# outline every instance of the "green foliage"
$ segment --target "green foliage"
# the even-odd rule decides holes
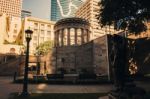
[[[112,25],[114,25],[116,29],[126,29],[130,31],[128,32],[135,33],[139,33],[146,30],[147,28],[145,24],[145,22],[149,20],[150,18],[150,0],[101,0],[99,3],[99,4],[102,8],[101,7],[100,12],[97,18],[99,19],[99,22],[101,26]]]
[[[42,43],[36,48],[37,52],[34,54],[45,55],[52,49],[53,45],[53,41],[44,41],[46,42]]]

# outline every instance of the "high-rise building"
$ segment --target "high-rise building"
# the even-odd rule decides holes
[[[40,45],[39,44],[44,42],[47,41],[53,41],[54,39],[54,26],[55,22],[43,19],[32,17],[26,17],[25,20],[24,30],[31,28],[29,29],[33,30],[32,41],[31,39],[30,46],[30,54],[35,54],[36,52],[36,47]],[[24,36],[24,45],[26,45],[26,41]]]
[[[50,4],[51,2],[51,8],[50,12],[51,10],[50,20],[55,21],[56,21],[63,18],[72,17],[74,16],[76,11],[78,8],[85,0],[51,0]]]
[[[0,41],[0,53],[10,53],[12,50],[13,48],[14,53],[19,54],[21,54],[23,50],[22,49],[25,44],[26,46],[25,31],[25,30],[29,29],[33,30],[33,34],[32,39],[30,43],[30,53],[31,55],[35,54],[36,50],[36,47],[40,45],[39,44],[44,42],[47,41],[53,41],[54,39],[54,26],[55,22],[43,19],[32,17],[25,17],[25,19],[21,20],[21,18],[17,17],[12,17],[11,19],[7,16],[4,14],[2,15],[0,15],[0,34],[1,32]]]
[[[23,0],[0,0],[0,13],[4,14],[2,13],[4,13],[8,16],[13,17],[11,16],[17,17],[21,17],[22,1]]]
[[[1,32],[0,41],[0,53],[9,53],[13,50],[14,53],[19,54],[20,52],[20,47],[22,46],[23,42],[22,43],[23,39],[22,40],[23,36],[22,32],[23,24],[20,17],[13,17],[10,19],[6,14],[2,14],[1,16],[0,14],[0,34]]]
[[[116,32],[114,30],[114,27],[110,26],[101,28],[100,24],[97,22],[99,22],[97,18],[96,19],[96,15],[100,14],[99,13],[100,7],[98,4],[98,2],[101,0],[88,0],[83,4],[82,4],[76,12],[75,15],[77,17],[83,18],[89,21],[91,26],[90,25],[91,35],[91,39],[93,39],[97,38],[106,34],[109,34],[110,32],[112,33]]]
[[[22,10],[21,13],[21,18],[23,18],[31,16],[31,12],[26,10]]]

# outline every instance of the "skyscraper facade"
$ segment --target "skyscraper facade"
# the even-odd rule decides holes
[[[30,49],[30,54],[32,55],[36,53],[36,47],[40,46],[38,45],[45,42],[46,41],[53,41],[54,39],[54,26],[55,22],[47,20],[34,17],[26,17],[25,19],[24,30],[30,29],[29,28],[29,26],[32,31],[33,29],[32,41],[31,39],[30,46],[31,46]],[[26,40],[24,36],[23,44],[25,45],[26,44]]]
[[[21,13],[21,18],[23,18],[31,16],[31,12],[26,10],[22,10]]]
[[[121,31],[115,31],[113,26],[106,26],[102,28],[98,22],[99,22],[99,21],[96,16],[98,15],[101,8],[98,4],[101,0],[86,0],[86,2],[82,5],[80,7],[76,12],[75,15],[77,17],[83,18],[89,21],[90,22],[91,38],[91,39],[95,39],[101,36],[104,36],[106,34],[114,34],[119,32]]]
[[[56,21],[63,18],[72,17],[74,16],[76,11],[81,4],[83,4],[84,0],[51,0],[51,8],[50,12],[51,10],[50,20],[55,21]]]
[[[98,22],[98,18],[97,20],[96,15],[98,15],[100,9],[100,5],[99,7],[98,2],[101,0],[87,0],[76,12],[76,17],[80,17],[85,19],[89,21],[91,26],[90,25],[91,35],[92,39],[93,39],[97,38],[106,34],[105,31],[106,30],[103,30],[100,26]]]
[[[21,17],[22,1],[23,0],[0,0],[0,13],[3,14],[5,13],[6,15],[12,17],[12,16],[17,17]]]

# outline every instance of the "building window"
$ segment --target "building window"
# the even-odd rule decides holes
[[[44,41],[44,37],[40,37],[40,43],[43,43]]]
[[[13,39],[16,39],[17,36],[15,35],[13,35]]]
[[[39,31],[36,29],[34,29],[34,33],[37,33]]]
[[[36,48],[37,47],[37,43],[33,43],[33,47]]]
[[[50,29],[51,27],[51,25],[47,25],[47,28]]]
[[[17,32],[17,30],[14,30],[15,35]]]
[[[47,31],[47,35],[50,36],[51,35],[51,31]]]
[[[15,28],[17,28],[17,24],[15,24]]]
[[[10,53],[15,53],[16,49],[14,48],[10,48]]]
[[[37,40],[37,36],[34,36],[33,39],[34,40],[36,41]]]
[[[42,24],[40,25],[44,27],[44,24]]]
[[[34,23],[34,27],[38,28],[36,27],[38,27],[38,23]]]
[[[50,41],[52,39],[49,37],[47,37],[47,41]]]
[[[44,35],[44,30],[41,30],[41,33],[39,34]]]
[[[44,24],[41,24],[41,29],[44,29]]]

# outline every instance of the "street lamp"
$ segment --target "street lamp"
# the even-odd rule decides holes
[[[29,29],[28,29],[26,30],[25,31],[25,35],[27,44],[26,55],[25,65],[24,74],[23,88],[21,95],[22,96],[28,96],[29,95],[28,90],[28,70],[29,56],[29,44],[32,37],[33,31]]]

